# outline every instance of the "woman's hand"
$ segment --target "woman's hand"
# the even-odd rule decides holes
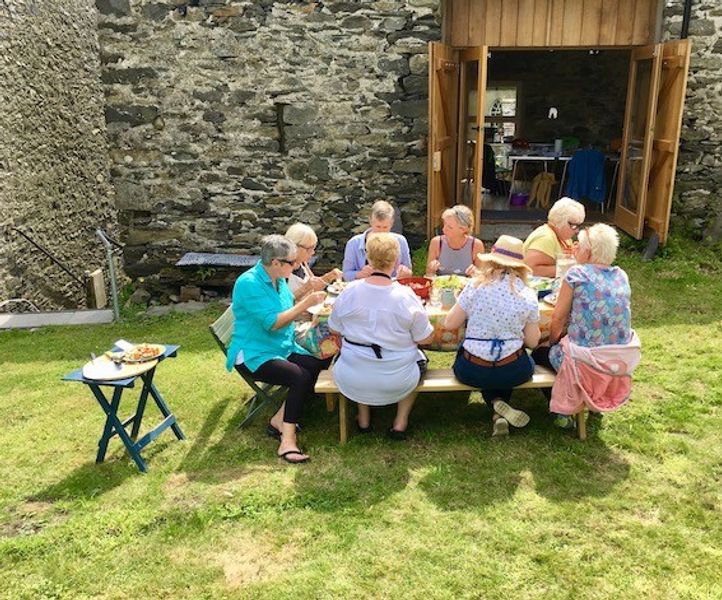
[[[442,266],[439,260],[431,260],[427,265],[426,269],[426,273],[430,275],[436,275],[436,274],[441,267]]]
[[[310,286],[313,291],[317,291],[324,290],[327,285],[327,282],[323,280],[323,278],[313,276],[310,280]]]
[[[303,305],[304,310],[312,306],[322,303],[326,297],[326,293],[321,291],[315,291],[315,292],[308,294],[299,304]]]
[[[322,279],[328,284],[334,281],[341,281],[343,277],[343,272],[339,269],[335,268],[322,276]]]
[[[402,278],[411,277],[412,275],[412,270],[406,266],[401,264],[398,268],[397,274],[397,278]]]
[[[465,270],[465,275],[469,277],[474,277],[477,275],[478,271],[477,267],[473,264],[472,264]]]

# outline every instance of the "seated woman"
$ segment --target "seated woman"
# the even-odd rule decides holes
[[[226,364],[228,371],[233,368],[250,373],[255,380],[289,387],[289,391],[285,401],[273,416],[267,429],[268,433],[280,440],[277,456],[291,463],[302,463],[309,460],[309,456],[300,451],[296,440],[297,426],[305,398],[312,394],[319,372],[328,366],[329,360],[322,361],[311,356],[294,341],[294,320],[310,306],[322,302],[325,296],[324,292],[312,292],[296,304],[286,282],[297,262],[297,249],[294,243],[281,235],[269,235],[262,239],[259,263],[238,277],[233,289],[232,306],[235,322]]]
[[[627,366],[625,372],[631,374],[639,359],[639,342],[631,327],[631,292],[627,275],[620,267],[612,266],[617,251],[619,240],[616,230],[605,224],[597,224],[579,232],[579,244],[574,253],[578,264],[570,268],[561,285],[550,328],[550,342],[553,346],[537,348],[532,355],[537,362],[559,371],[571,349],[588,348],[589,359],[595,360],[595,355],[604,353],[605,359],[601,362],[610,364],[610,355],[623,360]],[[595,386],[602,395],[590,398],[601,410],[615,408],[627,398],[614,398],[621,388],[613,386]],[[566,396],[573,392],[571,382],[559,375],[552,390],[552,410],[556,404],[555,397]],[[556,415],[555,421],[560,427],[571,428],[575,424],[570,415],[582,408],[583,402],[576,402],[576,410],[564,410],[570,414]],[[602,363],[596,370],[599,376],[605,372],[606,368]]]
[[[429,247],[426,270],[427,276],[460,274],[465,275],[473,275],[476,266],[482,264],[477,257],[480,253],[484,253],[484,247],[483,242],[469,235],[474,225],[474,218],[470,209],[463,205],[457,205],[447,209],[442,213],[443,229],[443,235],[432,238]]]
[[[368,277],[373,270],[368,262],[366,254],[366,244],[370,234],[375,233],[390,232],[394,221],[394,208],[387,202],[379,199],[372,207],[370,218],[370,228],[360,234],[355,235],[347,242],[344,253],[343,266],[343,276],[346,281],[352,281]],[[400,278],[412,276],[412,265],[408,243],[403,235],[391,233],[398,242],[400,247],[399,266],[395,265],[391,275]]]
[[[342,272],[338,269],[333,269],[320,277],[315,277],[308,264],[315,252],[317,245],[317,236],[310,226],[300,223],[294,223],[286,232],[285,237],[295,243],[297,248],[297,258],[299,265],[292,273],[288,280],[288,284],[296,299],[302,298],[309,292],[323,290],[330,283],[342,277]]]
[[[527,238],[524,243],[524,261],[531,269],[535,276],[556,277],[556,259],[559,254],[571,254],[573,249],[572,238],[583,224],[585,217],[585,210],[583,205],[568,197],[563,197],[555,202],[548,213],[548,222],[534,230]]]
[[[398,263],[400,250],[397,237],[389,233],[380,233],[368,238],[366,250],[371,270],[366,278],[352,284],[338,296],[329,319],[329,326],[343,335],[342,351],[334,367],[334,377],[339,390],[344,396],[358,404],[357,426],[362,433],[370,431],[370,407],[398,403],[396,416],[388,433],[392,439],[405,440],[409,415],[416,396],[415,390],[426,365],[425,355],[416,346],[432,341],[433,328],[421,302],[411,289],[391,280],[391,275]]]
[[[457,302],[446,317],[444,326],[449,329],[458,328],[468,319],[465,338],[457,354],[453,367],[457,379],[463,383],[480,389],[484,400],[492,410],[493,436],[509,435],[509,426],[522,427],[530,422],[527,414],[508,405],[513,388],[531,379],[534,372],[534,363],[525,351],[525,347],[535,347],[540,339],[538,303],[536,293],[525,284],[530,268],[523,263],[522,240],[502,234],[488,253],[480,256],[481,264],[478,276],[465,287]]]

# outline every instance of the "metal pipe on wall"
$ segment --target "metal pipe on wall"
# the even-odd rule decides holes
[[[688,35],[689,23],[691,15],[691,10],[692,0],[685,0],[684,8],[682,25],[680,35],[680,39],[687,39]]]

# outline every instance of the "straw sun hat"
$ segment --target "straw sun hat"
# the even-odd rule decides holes
[[[506,235],[501,235],[493,245],[490,252],[476,255],[481,262],[491,262],[503,266],[511,267],[515,268],[522,267],[531,272],[531,268],[523,262],[524,256],[523,243],[520,239]]]

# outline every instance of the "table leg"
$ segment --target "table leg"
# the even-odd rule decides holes
[[[123,390],[121,387],[114,390],[112,403],[108,403],[98,386],[90,385],[91,388],[96,398],[106,414],[107,418],[103,434],[99,443],[99,449],[96,462],[103,462],[109,440],[115,433],[119,436],[138,468],[142,472],[147,472],[147,468],[136,446],[129,436],[118,417],[117,412]]]
[[[569,161],[562,161],[564,162],[561,180],[560,183],[559,191],[559,195],[560,199],[563,196],[564,192],[564,185]]]
[[[616,188],[617,180],[619,165],[620,160],[616,160],[614,165],[612,177],[610,184],[610,188],[607,200],[607,210],[611,209],[612,205],[613,197],[614,199],[613,193]]]
[[[348,425],[347,410],[348,402],[345,396],[338,394],[339,406],[339,422],[340,444],[346,444],[348,437]]]
[[[144,379],[144,384],[139,397],[135,415],[133,418],[133,424],[130,436],[133,440],[136,440],[139,432],[147,401],[148,393],[151,390]]]
[[[149,389],[150,393],[163,416],[166,418],[170,417],[172,421],[171,427],[178,440],[184,440],[185,436],[165,402],[152,381],[155,369],[153,369],[145,374],[141,375],[144,382],[144,386],[147,385]]]
[[[98,443],[98,452],[96,458],[96,463],[103,463],[106,454],[109,441],[112,436],[113,423],[110,417],[111,414],[117,415],[119,405],[122,392],[122,388],[115,388],[111,403],[109,403],[98,386],[91,385],[90,387],[96,399],[101,406],[106,415],[106,420],[103,432]]]
[[[513,192],[513,188],[517,167],[519,161],[517,160],[512,160],[513,163],[511,177],[509,185],[508,203],[510,203],[512,194]]]

